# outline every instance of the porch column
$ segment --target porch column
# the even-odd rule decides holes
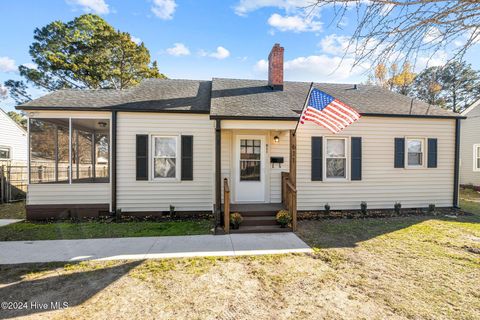
[[[289,175],[289,179],[292,184],[296,187],[296,172],[297,174],[296,157],[297,153],[296,148],[297,144],[296,143],[296,135],[294,135],[294,131],[290,129],[290,152]]]
[[[221,120],[217,118],[216,122],[215,135],[215,210],[217,225],[222,225],[221,212],[221,182],[222,184],[221,177]]]

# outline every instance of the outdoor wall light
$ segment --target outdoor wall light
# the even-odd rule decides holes
[[[277,143],[280,141],[279,137],[278,136],[274,136],[274,142]]]
[[[107,125],[107,123],[105,122],[98,122],[98,124],[101,128],[105,128]]]

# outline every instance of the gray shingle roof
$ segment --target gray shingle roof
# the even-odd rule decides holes
[[[268,81],[215,78],[211,81],[187,80],[173,80],[151,79],[145,80],[139,85],[133,88],[124,90],[77,90],[69,89],[57,91],[18,106],[18,109],[32,110],[51,109],[74,110],[82,109],[87,110],[109,110],[113,108],[120,110],[130,110],[175,112],[210,113],[212,117],[229,118],[241,117],[254,118],[296,119],[303,106],[310,84],[306,82],[285,82],[283,91],[275,91],[266,85]],[[362,114],[401,115],[419,115],[456,117],[460,115],[427,104],[376,86],[364,85],[358,85],[356,90],[351,84],[341,84],[315,83],[315,87],[331,95],[354,108]]]
[[[183,112],[209,112],[210,106],[211,81],[187,80],[179,80],[149,79],[143,81],[137,86],[130,89],[120,90],[107,89],[93,90],[83,90],[67,89],[56,91],[34,100],[28,102],[17,107],[19,109],[61,109],[65,110],[72,109],[101,110],[114,108],[122,110],[145,110],[160,111]]]
[[[274,91],[267,86],[267,81],[257,80],[223,79],[214,78],[212,84],[212,91],[211,116],[216,117],[246,117],[253,116],[278,118],[297,117],[304,104],[310,85],[306,82],[285,82],[283,91]],[[315,83],[314,87],[327,93],[354,108],[359,112],[363,114],[419,115],[442,116],[461,116],[452,112],[437,107],[431,106],[423,102],[404,96],[376,86],[366,85],[358,85],[356,90],[352,84]]]

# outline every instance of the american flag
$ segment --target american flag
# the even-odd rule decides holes
[[[357,120],[361,117],[357,111],[326,93],[315,88],[313,88],[310,92],[308,103],[304,109],[301,116],[300,123],[304,124],[305,121],[311,121],[324,127],[334,133],[338,133]]]

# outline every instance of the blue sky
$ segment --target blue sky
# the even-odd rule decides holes
[[[273,44],[277,42],[285,47],[285,76],[287,80],[358,83],[366,79],[365,69],[351,69],[352,59],[348,58],[339,67],[345,43],[354,27],[355,19],[348,15],[342,23],[342,29],[329,25],[332,13],[325,10],[306,17],[302,11],[295,9],[295,5],[309,2],[305,0],[232,0],[228,1],[170,0],[17,0],[0,2],[0,83],[8,79],[20,79],[16,70],[19,65],[31,63],[28,49],[33,40],[33,32],[36,27],[41,27],[55,20],[68,21],[85,12],[95,12],[116,28],[130,33],[135,41],[143,41],[150,51],[152,59],[157,60],[161,71],[171,78],[208,79],[215,77],[247,78],[266,79],[265,60]],[[479,48],[474,48],[466,58],[478,69],[480,64],[472,58],[480,53]],[[6,110],[13,110],[14,102],[10,99],[0,100],[0,107]],[[35,97],[44,93],[40,90],[31,88]],[[445,58],[440,53],[436,59],[440,61]]]

